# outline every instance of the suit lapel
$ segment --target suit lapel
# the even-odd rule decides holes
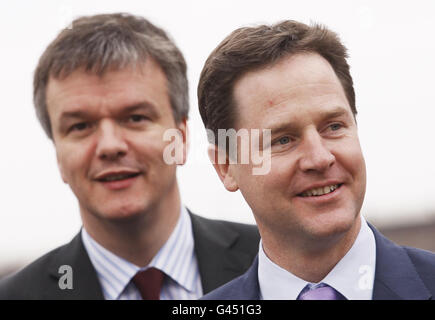
[[[210,221],[189,212],[191,218],[195,247],[204,295],[205,294],[242,274],[248,269],[251,261],[249,254],[240,249],[231,248],[239,237],[239,233],[227,227],[223,222],[215,221]],[[95,270],[84,247],[81,236],[79,232],[70,243],[60,248],[53,255],[48,271],[50,279],[50,284],[44,293],[45,299],[87,299],[96,300],[105,299]],[[73,273],[73,289],[67,289],[61,290],[58,283],[61,275],[58,268],[63,265],[71,266]],[[259,288],[256,272],[250,273],[255,276],[253,285]],[[250,270],[255,267],[259,264],[254,263]],[[258,288],[256,294],[253,296],[258,296]],[[247,291],[253,293],[251,290]]]
[[[430,299],[432,295],[420,277],[405,249],[389,240],[377,231],[373,226],[369,224],[374,234],[376,243],[376,263],[375,278],[373,292],[373,300],[394,300],[398,299],[411,300],[425,300]],[[258,279],[258,255],[249,270],[232,286],[231,295],[230,299],[256,300],[260,298],[260,293]]]
[[[236,242],[239,237],[238,233],[226,227],[224,224],[217,221],[210,221],[193,214],[189,212],[192,222],[192,226],[195,245],[195,252],[197,256],[200,275],[204,294],[228,282],[243,273],[249,266],[249,255],[241,250],[237,250],[230,247]]]
[[[239,291],[233,299],[246,300],[260,300],[260,291],[258,277],[258,255],[257,255],[252,265],[249,269],[241,278],[241,284],[239,287]]]
[[[383,300],[402,299],[409,300],[413,299],[422,300],[426,300],[431,298],[431,294],[421,279],[405,249],[397,245],[383,236],[373,226],[369,224],[374,234],[376,243],[376,263],[375,278],[373,292],[373,300]]]
[[[84,247],[81,237],[81,232],[79,232],[70,243],[63,247],[54,255],[48,271],[52,282],[45,294],[47,299],[84,299],[99,300],[104,299],[99,281],[95,270]],[[71,266],[73,273],[73,289],[68,289],[60,290],[58,283],[60,278],[63,274],[59,274],[59,267],[63,265]]]
[[[388,300],[403,299],[410,300],[414,299],[419,300],[425,300],[430,299],[432,295],[423,282],[414,266],[405,249],[395,244],[380,234],[373,226],[369,224],[374,234],[376,243],[376,263],[375,278],[373,292],[373,300]],[[256,300],[260,298],[260,293],[258,279],[258,255],[252,265],[245,274],[226,286],[224,299],[243,300]]]

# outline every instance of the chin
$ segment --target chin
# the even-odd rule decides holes
[[[117,221],[122,220],[128,221],[136,219],[142,216],[145,210],[144,205],[124,204],[122,205],[112,206],[109,208],[103,209],[100,211],[100,214],[104,219]]]
[[[333,212],[335,213],[324,214],[320,215],[315,221],[309,221],[309,226],[307,226],[308,232],[313,238],[324,239],[331,238],[340,237],[346,234],[351,231],[356,224],[357,219],[358,215],[348,213],[344,212]]]

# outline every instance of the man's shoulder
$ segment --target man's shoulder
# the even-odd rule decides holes
[[[253,224],[243,223],[216,219],[206,218],[202,216],[190,212],[192,220],[197,223],[201,224],[208,227],[220,229],[227,229],[235,231],[240,233],[249,237],[259,238],[259,234],[257,226]]]
[[[245,280],[244,275],[238,277],[203,296],[200,300],[246,300],[240,293],[240,287],[244,285]]]
[[[404,246],[404,248],[411,260],[415,268],[425,284],[430,287],[432,293],[435,293],[435,253],[430,251],[425,250],[411,247]]]
[[[435,253],[433,252],[417,248],[405,246],[403,246],[403,247],[407,252],[411,259],[414,263],[414,265],[424,269],[424,268],[429,267],[433,268],[435,265]],[[433,274],[433,270],[432,268],[432,272]]]
[[[194,232],[206,232],[210,237],[221,238],[225,238],[236,237],[238,246],[249,248],[254,248],[255,255],[258,250],[258,244],[260,239],[260,235],[257,226],[253,224],[250,224],[235,222],[207,218],[194,214],[190,212],[193,226],[194,226]]]
[[[382,255],[376,259],[382,259],[382,265],[390,265],[394,261],[398,263],[404,264],[404,260],[408,260],[408,256],[413,266],[420,274],[433,273],[435,265],[435,253],[430,251],[408,246],[404,246],[396,243],[387,238],[378,231],[374,227],[370,225],[375,237],[377,249],[377,253]],[[397,268],[401,266],[396,266]]]
[[[57,299],[65,300],[80,299],[104,299],[102,292],[97,276],[96,272],[91,262],[81,239],[81,233],[78,233],[69,243],[55,249],[44,255],[21,270],[12,275],[7,277],[0,282],[0,299],[26,300]]]
[[[260,294],[258,279],[258,256],[256,256],[252,264],[248,270],[243,274],[203,296],[200,300],[259,300]]]
[[[44,291],[55,279],[51,277],[50,273],[55,257],[68,245],[63,245],[45,254],[18,271],[6,277],[0,281],[0,300],[5,299],[41,299]]]
[[[384,236],[372,226],[370,226],[374,233],[376,244],[376,265],[374,291],[374,299],[402,299],[409,300],[413,299],[424,300],[429,299],[435,295],[435,276],[433,270],[435,270],[435,254],[429,251],[397,244]]]

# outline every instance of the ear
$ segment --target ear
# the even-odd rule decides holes
[[[177,125],[178,129],[182,136],[182,146],[178,146],[182,148],[182,159],[177,159],[177,164],[179,165],[183,165],[185,164],[187,160],[187,156],[190,144],[189,137],[189,132],[186,118],[185,118]]]
[[[223,160],[222,154],[219,159],[219,148],[213,144],[209,144],[208,149],[208,156],[225,188],[230,192],[234,192],[238,190],[238,185],[234,175],[234,165],[229,163],[229,160],[227,154]]]

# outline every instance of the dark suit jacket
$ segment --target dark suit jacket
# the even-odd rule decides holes
[[[376,247],[376,266],[373,293],[373,300],[386,300],[407,299],[424,300],[431,299],[435,293],[435,254],[428,251],[412,248],[399,246],[389,240],[377,231],[374,227],[370,225],[375,235]],[[208,300],[258,300],[260,296],[258,277],[258,256],[251,267],[245,274],[204,296],[203,299]]]
[[[0,299],[105,299],[95,270],[84,247],[79,233],[71,242],[52,251],[37,260],[15,274],[4,279],[0,283]],[[190,213],[196,252],[204,294],[244,273],[250,266],[258,251],[259,235],[256,226],[216,220],[206,219]],[[58,273],[60,265],[68,265],[72,267],[73,273],[73,289],[60,290],[59,285],[59,278],[63,275]]]

